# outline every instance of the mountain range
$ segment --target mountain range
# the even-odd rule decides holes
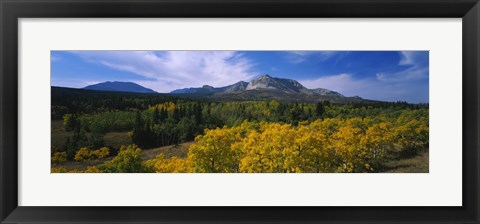
[[[269,75],[264,75],[249,82],[241,81],[231,85],[216,88],[208,85],[196,88],[187,88],[174,90],[169,94],[172,94],[181,97],[220,101],[245,101],[268,100],[276,100],[282,102],[292,102],[315,103],[321,101],[329,101],[335,103],[341,103],[364,102],[370,100],[365,100],[357,96],[355,97],[347,97],[337,92],[323,88],[309,89],[305,87],[296,80],[273,77]]]
[[[336,103],[344,103],[368,101],[358,97],[347,97],[337,92],[323,88],[309,89],[305,87],[296,80],[273,77],[269,75],[263,75],[249,82],[241,81],[234,84],[222,87],[214,87],[209,85],[205,85],[201,87],[194,87],[174,90],[168,94],[180,97],[198,99],[222,101],[239,101],[274,100],[286,102],[298,102],[313,103],[327,100]],[[115,81],[113,82],[105,82],[87,86],[83,89],[92,90],[115,91],[142,93],[156,93],[156,92],[132,82],[121,82]]]
[[[223,87],[216,88],[208,85],[198,88],[190,88],[178,89],[171,92],[173,94],[182,94],[205,93],[229,93],[246,91],[257,90],[277,90],[285,93],[313,95],[329,96],[333,96],[344,97],[343,95],[337,92],[326,89],[320,88],[313,89],[309,89],[305,87],[296,80],[280,78],[273,77],[269,75],[264,75],[249,82],[241,81],[234,84]]]

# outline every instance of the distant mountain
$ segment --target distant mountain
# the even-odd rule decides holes
[[[197,88],[190,88],[178,89],[171,92],[172,94],[211,93],[226,93],[239,92],[251,90],[278,90],[287,93],[297,93],[311,95],[322,95],[337,96],[344,97],[343,95],[337,92],[326,89],[319,88],[317,89],[308,89],[298,82],[294,80],[272,77],[269,75],[264,75],[260,77],[249,82],[240,81],[232,85],[217,88],[207,85]]]
[[[247,82],[241,81],[234,84],[228,86],[217,88],[207,85],[197,88],[194,87],[190,88],[178,89],[170,92],[170,93],[175,94],[180,94],[205,93],[226,92],[234,92],[241,91],[245,90],[247,86],[249,83]]]
[[[207,85],[197,88],[188,88],[175,90],[170,93],[173,94],[195,98],[207,98],[219,100],[249,100],[272,99],[283,101],[310,102],[317,102],[321,100],[329,100],[335,102],[352,102],[361,101],[361,99],[357,98],[346,97],[337,92],[321,88],[313,89],[309,89],[305,87],[296,80],[273,77],[269,75],[264,75],[249,82],[240,81],[232,85],[217,88]]]
[[[220,92],[235,92],[242,91],[246,90],[246,89],[249,84],[248,82],[241,81],[236,83],[235,84],[220,88],[218,89],[223,90]]]
[[[311,95],[320,95],[324,96],[324,95],[344,97],[343,95],[337,92],[326,89],[319,88],[317,89],[308,89],[301,84],[297,80],[279,78],[275,78],[268,75],[265,75],[251,81],[246,88],[246,90],[255,90],[268,89],[279,90],[283,92],[290,93],[297,93]]]
[[[111,91],[124,92],[145,93],[156,93],[154,90],[147,88],[132,82],[107,81],[108,82],[104,82],[84,87],[83,89],[92,90]]]

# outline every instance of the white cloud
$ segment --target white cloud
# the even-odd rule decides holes
[[[314,52],[308,51],[289,51],[286,56],[286,58],[290,63],[297,64],[302,62],[306,60],[308,56],[309,56]]]
[[[242,80],[247,81],[260,75],[252,70],[255,64],[239,52],[231,51],[72,51],[77,55],[90,62],[99,64],[116,70],[129,72],[138,75],[138,79],[128,80],[160,92],[169,92],[175,89],[193,87],[199,87],[206,84],[217,87],[229,85]],[[367,99],[371,99],[391,101],[403,100],[411,102],[428,102],[428,89],[421,85],[428,77],[428,54],[416,52],[400,52],[401,58],[398,63],[404,70],[392,73],[379,72],[367,78],[358,79],[354,75],[345,73],[321,77],[316,79],[298,80],[308,88],[324,88],[337,91],[346,96],[353,96],[357,95]],[[315,57],[319,60],[340,60],[346,52],[320,51],[292,51],[287,54],[291,56],[292,64],[296,59],[298,64],[307,57]],[[76,87],[85,87],[86,81],[80,86],[79,82],[62,80],[52,80],[52,84]]]
[[[374,78],[355,79],[353,75],[349,74],[340,74],[321,77],[317,79],[299,81],[309,88],[324,88],[336,91],[347,96],[353,96],[357,95],[367,99],[390,101],[406,101],[415,103],[422,102],[428,102],[428,83],[425,90],[425,81],[428,80],[429,72],[429,60],[428,56],[425,52],[411,51],[404,51],[400,53],[401,58],[398,64],[405,68],[397,72],[391,73],[380,72],[376,74]]]
[[[323,88],[336,91],[346,96],[359,96],[366,99],[389,101],[405,101],[415,103],[421,103],[428,102],[428,89],[426,92],[422,83],[414,82],[383,82],[376,79],[356,79],[350,74],[338,74],[336,75],[326,76],[311,80],[300,80],[298,81],[308,88],[314,89],[315,88]]]
[[[379,81],[388,82],[400,82],[420,80],[428,78],[429,74],[429,64],[428,59],[429,61],[428,55],[423,52],[415,51],[401,51],[400,54],[401,58],[399,62],[399,66],[407,66],[404,70],[398,72],[392,73],[377,73],[376,76]]]
[[[100,80],[92,81],[94,80],[88,81],[76,79],[64,79],[52,78],[51,81],[51,86],[58,86],[74,88],[82,88],[89,85],[95,84],[101,82],[108,81],[106,80]]]
[[[414,65],[419,63],[419,60],[415,60],[420,56],[419,52],[413,51],[403,51],[399,53],[401,54],[401,59],[398,65]]]
[[[334,57],[342,54],[344,52],[340,51],[288,51],[286,58],[290,63],[297,64],[302,62],[306,60],[310,57],[313,57],[320,62],[323,62]]]
[[[322,62],[334,57],[342,54],[344,52],[340,51],[320,51],[319,53],[318,51],[319,59]]]
[[[53,62],[59,61],[62,59],[60,58],[62,57],[58,56],[51,55],[50,59],[52,63]]]
[[[161,51],[157,52],[153,51],[74,51],[73,53],[78,55],[88,61],[100,64],[117,70],[130,72],[142,76],[137,80],[130,80],[160,92],[169,92],[175,89],[182,88],[201,86],[206,84],[214,86],[223,86],[232,84],[242,80],[249,80],[258,75],[251,70],[254,64],[240,53],[232,51]]]
[[[366,80],[354,80],[352,75],[344,73],[340,74],[328,76],[324,76],[317,79],[309,80],[300,80],[299,82],[308,88],[312,89],[319,88],[323,88],[335,91],[347,96],[353,96],[358,95],[365,92],[363,91],[372,87],[374,83],[370,81]]]

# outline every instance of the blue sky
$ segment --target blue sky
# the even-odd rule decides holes
[[[51,51],[51,78],[53,86],[60,86],[78,88],[104,81],[131,81],[160,92],[169,92],[175,89],[191,87],[199,87],[206,84],[216,87],[226,86],[241,81],[249,81],[264,74],[268,74],[274,77],[287,78],[297,80],[308,88],[324,88],[337,91],[347,96],[358,96],[368,99],[391,101],[407,101],[413,103],[428,103],[429,95],[429,51]]]

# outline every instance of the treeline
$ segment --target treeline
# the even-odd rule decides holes
[[[236,126],[210,129],[205,130],[204,134],[197,136],[194,144],[190,146],[187,158],[172,157],[167,159],[162,153],[155,159],[143,162],[140,157],[142,151],[136,146],[122,147],[118,155],[111,160],[95,167],[89,167],[86,172],[168,172],[225,173],[285,173],[294,172],[313,173],[352,172],[381,172],[386,161],[412,156],[423,150],[427,149],[429,144],[428,109],[419,110],[404,110],[396,118],[386,115],[362,118],[328,118],[301,122],[297,125],[283,123],[246,121]],[[61,173],[63,170],[54,170]]]
[[[74,114],[78,115],[104,113],[106,112],[117,111],[131,112],[137,110],[143,111],[147,109],[152,105],[169,102],[177,104],[182,104],[186,102],[194,102],[209,103],[205,101],[180,98],[177,96],[165,94],[156,94],[134,93],[119,92],[97,91],[57,87],[51,87],[51,117],[53,120],[62,119],[65,114]],[[357,108],[393,108],[411,109],[428,108],[428,104],[410,104],[406,102],[392,102],[370,101],[358,102],[346,104],[350,107]]]
[[[165,102],[181,100],[177,97],[164,94],[155,94],[135,93],[119,92],[97,91],[78,89],[59,87],[51,87],[51,119],[62,119],[65,114],[86,114],[99,113],[111,111],[128,111],[133,109],[140,110],[146,109],[151,105]]]
[[[402,103],[393,103],[374,106],[370,105],[361,107],[357,105],[332,105],[327,101],[314,104],[296,103],[283,103],[275,101],[237,102],[225,102],[179,101],[175,104],[172,100],[146,107],[145,110],[134,109],[123,111],[111,111],[88,114],[72,114],[68,113],[63,116],[63,121],[66,131],[72,132],[72,137],[67,139],[66,144],[59,146],[53,146],[52,153],[65,151],[67,155],[67,160],[73,161],[76,151],[83,148],[97,149],[103,147],[109,147],[112,156],[117,154],[119,150],[105,144],[103,140],[104,135],[109,132],[128,132],[132,142],[142,148],[150,148],[182,143],[188,141],[193,141],[196,136],[202,134],[204,129],[214,129],[218,127],[232,127],[240,125],[244,121],[284,123],[296,126],[301,122],[307,121],[311,122],[318,119],[335,118],[344,119],[358,117],[363,118],[381,116],[392,118],[396,117],[405,110],[418,110],[429,111],[425,108],[416,109],[417,105],[411,105],[412,109]]]

